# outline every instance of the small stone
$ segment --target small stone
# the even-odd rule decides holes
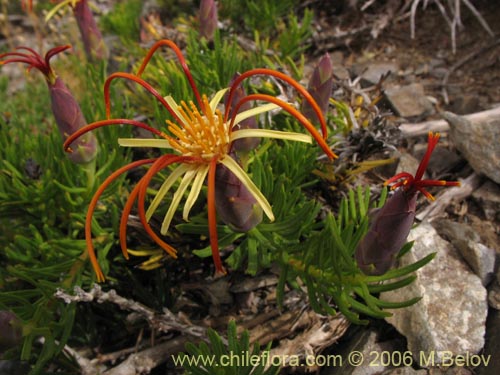
[[[486,181],[480,188],[473,192],[472,196],[479,204],[485,216],[488,220],[495,221],[500,221],[500,186],[492,181]]]
[[[366,86],[378,84],[382,76],[389,74],[395,74],[398,72],[399,68],[397,64],[392,62],[373,62],[356,68],[355,71],[361,70],[360,74],[362,79],[362,83]]]
[[[398,166],[397,166],[395,174],[398,174],[402,172],[408,172],[413,174],[417,170],[420,163],[420,161],[410,154],[406,153],[402,153],[399,159]]]
[[[423,85],[416,83],[404,86],[394,86],[390,87],[385,90],[385,96],[398,116],[406,118],[421,117],[431,114],[433,112],[433,108],[432,104],[425,94]]]
[[[400,367],[398,368],[390,369],[383,372],[379,375],[428,375],[427,370],[424,369],[416,370],[411,367]]]
[[[434,352],[434,366],[443,362],[443,353],[450,353],[454,356],[478,353],[484,345],[485,325],[488,308],[486,300],[486,291],[478,277],[472,273],[452,245],[440,237],[435,229],[429,224],[421,224],[410,232],[409,240],[415,240],[412,250],[399,260],[400,266],[411,264],[431,253],[436,253],[435,259],[422,268],[416,271],[417,280],[408,286],[394,291],[382,293],[381,299],[387,301],[401,301],[420,296],[421,300],[411,307],[391,311],[394,315],[385,319],[407,338],[408,350],[412,352],[416,361],[420,360],[419,354],[424,353],[428,356]]]
[[[488,285],[493,278],[495,265],[496,255],[495,250],[488,247],[482,243],[480,237],[470,226],[460,223],[454,222],[450,220],[443,219],[432,223],[440,235],[444,235],[460,253],[476,275],[480,277],[483,286]]]
[[[489,116],[473,122],[463,117],[450,112],[444,112],[443,116],[450,126],[450,137],[457,148],[477,173],[483,174],[491,179],[500,185],[500,116]]]

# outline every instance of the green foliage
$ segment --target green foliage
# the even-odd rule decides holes
[[[360,324],[366,324],[367,320],[360,319],[360,314],[378,318],[383,318],[391,315],[383,309],[403,308],[418,302],[420,297],[416,297],[407,301],[395,302],[382,301],[378,296],[379,292],[399,289],[414,281],[415,277],[412,273],[432,260],[435,254],[430,255],[410,265],[389,271],[382,276],[366,276],[359,270],[354,259],[354,252],[359,242],[367,232],[369,223],[370,194],[368,189],[359,188],[355,191],[350,191],[348,197],[342,200],[339,211],[337,215],[328,214],[322,230],[309,236],[308,240],[288,253],[283,260],[286,272],[282,272],[280,285],[284,285],[286,280],[295,280],[298,276],[306,285],[311,306],[319,313],[336,314],[331,301],[352,322]],[[408,252],[413,244],[409,243],[402,248],[401,253]],[[377,206],[381,207],[385,200],[385,192]],[[281,299],[284,290],[277,290]]]
[[[100,152],[95,165],[84,168],[69,161],[62,148],[62,140],[50,109],[50,101],[45,83],[29,80],[30,93],[20,92],[11,96],[9,101],[0,103],[0,114],[12,113],[11,117],[1,116],[0,121],[0,228],[0,239],[3,244],[0,254],[0,310],[13,310],[23,323],[23,343],[18,356],[23,360],[33,363],[32,374],[40,373],[47,362],[53,359],[66,343],[72,331],[75,315],[75,306],[66,304],[52,297],[57,288],[68,288],[74,285],[90,285],[94,276],[80,259],[86,248],[83,231],[87,207],[94,189],[110,172],[126,162],[128,155],[116,153],[116,137],[130,135],[130,129],[109,128],[97,135],[100,141]],[[115,242],[114,233],[118,226],[118,211],[122,203],[121,189],[124,179],[115,182],[103,196],[97,212],[94,234],[98,239],[99,247],[105,250],[98,253],[101,263],[106,270],[109,266],[105,256]],[[103,71],[75,69],[72,76],[85,81],[89,88],[103,85]],[[84,113],[104,117],[102,106],[95,106],[92,99],[81,101]],[[37,342],[40,337],[44,337],[42,343]],[[106,223],[102,228],[99,223]]]
[[[139,39],[139,34],[140,28],[138,15],[141,14],[143,3],[143,1],[137,0],[127,0],[122,2],[117,2],[113,11],[107,14],[102,16],[100,22],[103,28],[103,31],[117,35],[124,40],[135,41]]]
[[[303,18],[299,21],[296,15],[290,15],[289,19],[286,22],[282,21],[278,26],[280,32],[277,38],[277,48],[280,52],[281,58],[285,58],[288,57],[292,59],[298,58],[304,52],[307,47],[306,40],[312,35],[311,26],[313,18],[313,12],[306,8]]]
[[[285,16],[289,14],[291,9],[295,9],[299,2],[295,0],[276,1],[270,0],[253,0],[249,1],[235,0],[221,0],[220,5],[221,17],[231,19],[237,25],[244,25],[249,30],[260,30],[263,35],[269,35],[275,30],[276,26]]]
[[[259,343],[254,343],[252,348],[250,348],[249,335],[248,331],[244,330],[239,339],[237,333],[237,329],[235,321],[231,320],[228,325],[228,333],[227,342],[215,331],[209,328],[208,332],[209,344],[202,342],[197,345],[190,343],[186,343],[186,348],[187,354],[181,352],[178,362],[183,361],[183,367],[186,374],[199,375],[271,375],[279,373],[280,367],[273,364],[269,368],[265,369],[269,354],[271,343],[261,352]]]
[[[200,92],[209,92],[215,88],[224,88],[229,86],[230,81],[237,72],[242,72],[251,68],[248,62],[247,54],[237,43],[235,37],[229,37],[223,38],[217,29],[214,38],[213,45],[209,46],[204,38],[199,38],[199,34],[194,32],[190,33],[187,48],[187,55],[192,71],[193,76],[198,85]]]

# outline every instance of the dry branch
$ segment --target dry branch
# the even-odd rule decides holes
[[[404,123],[399,126],[399,130],[407,137],[415,137],[425,135],[430,131],[437,132],[445,132],[449,130],[449,126],[445,119],[440,120],[435,120],[427,121],[419,123]],[[500,117],[500,106],[492,109],[471,114],[463,116],[463,117],[472,122],[483,122],[487,119],[491,117]]]

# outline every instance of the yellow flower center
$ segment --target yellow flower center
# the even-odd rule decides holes
[[[200,114],[193,101],[189,102],[189,106],[183,100],[177,110],[182,116],[183,122],[182,127],[171,121],[167,120],[168,128],[171,133],[178,138],[167,137],[172,147],[185,156],[192,156],[199,157],[208,162],[216,155],[222,157],[228,153],[230,140],[229,123],[224,123],[221,112],[217,109],[213,112],[205,94],[202,99],[205,110],[205,115]]]

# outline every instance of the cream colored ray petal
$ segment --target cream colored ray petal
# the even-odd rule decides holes
[[[295,141],[307,143],[312,143],[312,137],[306,134],[291,132],[278,131],[266,129],[240,129],[232,132],[230,138],[231,142],[238,139],[245,138],[253,137],[264,138],[273,138],[278,139]]]
[[[275,219],[272,209],[269,203],[265,197],[262,193],[253,182],[248,175],[231,157],[228,156],[219,161],[224,165],[242,182],[259,204],[270,221],[274,221]]]
[[[226,89],[219,90],[210,101],[209,105],[213,113],[215,113],[215,111],[218,105],[227,91],[228,91],[228,88],[224,88]]]
[[[118,141],[119,145],[125,147],[142,147],[163,148],[172,148],[168,140],[164,139],[154,139],[134,138],[119,138]]]
[[[167,234],[171,221],[184,194],[189,185],[196,176],[197,170],[193,170],[191,169],[186,172],[183,177],[179,186],[173,196],[171,204],[163,220],[160,232],[163,235]]]
[[[277,105],[272,103],[268,103],[268,104],[258,106],[248,110],[241,112],[236,115],[234,124],[237,124],[242,121],[246,119],[257,115],[263,113],[268,112],[275,109],[281,108],[281,107]]]
[[[146,213],[146,218],[148,222],[151,218],[151,217],[158,207],[160,203],[178,178],[192,168],[191,165],[181,164],[171,172],[167,179],[163,183],[150,205]]]
[[[179,106],[173,98],[172,96],[165,96],[164,98],[167,103],[168,103],[172,110],[180,120],[182,122],[181,126],[185,126],[185,120],[181,113],[179,112],[178,108]]]
[[[209,164],[203,165],[198,168],[195,179],[194,178],[193,184],[190,191],[185,203],[183,211],[183,220],[188,221],[190,211],[192,207],[196,201],[199,195],[207,174],[209,169]]]

